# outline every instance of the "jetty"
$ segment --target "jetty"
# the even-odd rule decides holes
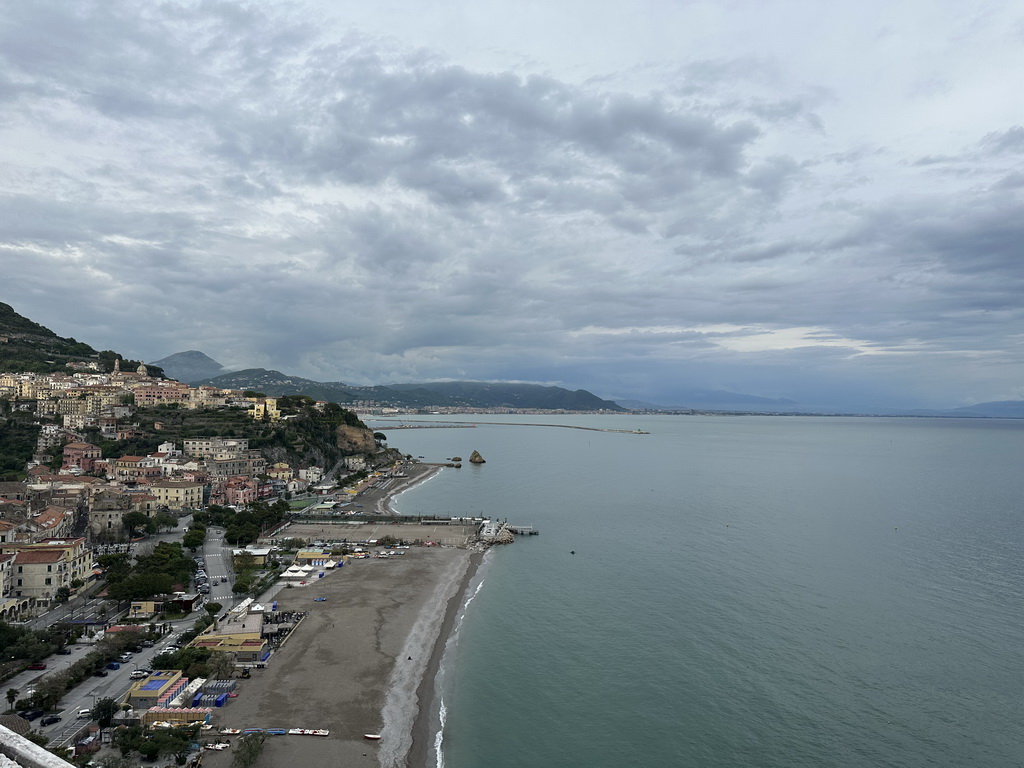
[[[503,520],[483,520],[477,535],[478,540],[485,545],[513,543],[516,535],[538,535],[539,531],[532,526],[526,525],[513,525]]]

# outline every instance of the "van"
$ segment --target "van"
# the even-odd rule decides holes
[[[76,716],[79,719],[91,719],[92,715],[92,709],[79,709]]]

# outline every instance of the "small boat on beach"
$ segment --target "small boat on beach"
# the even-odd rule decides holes
[[[372,734],[366,733],[368,734],[364,734],[364,738],[370,740],[380,740],[382,735],[378,734]]]
[[[241,733],[241,730],[236,728],[224,728],[220,730],[220,734],[233,735]]]

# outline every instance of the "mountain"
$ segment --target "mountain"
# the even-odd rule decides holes
[[[1011,400],[1009,401],[991,401],[944,411],[943,415],[982,417],[991,418],[1024,418],[1024,400]]]
[[[612,401],[604,400],[583,389],[572,391],[560,387],[518,383],[454,381],[388,385],[388,389],[400,392],[433,392],[448,398],[454,405],[468,407],[524,408],[554,410],[599,411],[620,411],[625,410]]]
[[[341,383],[325,383],[294,376],[289,376],[278,371],[259,368],[252,368],[231,372],[210,378],[189,382],[195,386],[206,385],[229,389],[236,389],[257,391],[269,396],[294,395],[306,395],[315,399],[339,403],[346,403],[365,398],[353,394],[347,386]]]
[[[284,374],[278,371],[257,368],[233,372],[193,383],[233,389],[252,390],[271,396],[303,394],[314,398],[343,404],[361,401],[371,401],[397,407],[457,407],[484,408],[499,407],[585,411],[608,410],[624,410],[611,401],[603,400],[584,390],[570,391],[562,388],[537,385],[456,381],[386,385],[362,387],[336,382],[320,382]]]
[[[191,383],[221,375],[225,370],[222,365],[202,352],[195,349],[183,352],[178,352],[148,365],[160,366],[169,377],[185,383]]]
[[[89,345],[70,337],[61,337],[51,330],[17,313],[10,305],[0,302],[0,371],[14,372],[50,373],[68,370],[68,363],[81,363],[94,365],[102,372],[110,372],[114,366],[114,361],[121,356],[110,350],[98,352]],[[122,359],[121,370],[131,371],[138,367],[139,361]],[[149,375],[163,377],[163,370],[154,366],[149,368]]]

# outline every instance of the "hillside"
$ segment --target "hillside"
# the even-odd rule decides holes
[[[194,383],[227,388],[257,391],[270,396],[303,394],[316,399],[345,404],[365,400],[393,406],[423,408],[440,407],[494,408],[501,407],[535,409],[592,411],[603,410],[624,411],[613,402],[601,399],[586,390],[571,391],[563,388],[530,384],[472,382],[457,381],[401,384],[361,387],[335,382],[320,382],[284,374],[277,371],[258,368],[234,372]]]
[[[211,436],[247,438],[251,448],[260,450],[270,462],[285,461],[294,466],[305,465],[334,466],[343,456],[378,451],[371,432],[354,413],[331,403],[322,412],[313,407],[313,400],[300,397],[282,397],[278,404],[284,418],[277,422],[255,421],[244,410],[235,408],[190,410],[167,406],[139,409],[133,416],[141,436],[125,441],[102,441],[97,431],[86,430],[85,438],[101,447],[105,457],[129,454],[142,455],[154,452],[162,442],[175,442],[180,446],[184,438]]]
[[[559,387],[517,383],[501,383],[454,381],[389,385],[388,390],[404,393],[414,393],[431,392],[443,396],[453,405],[467,407],[508,408],[523,408],[548,410],[599,411],[620,411],[625,410],[613,402],[602,399],[583,389],[572,391]]]
[[[101,372],[111,372],[118,354],[109,350],[98,352],[89,345],[70,337],[61,337],[51,330],[30,320],[16,312],[10,305],[0,302],[0,372],[23,372],[48,373],[68,370],[67,363],[74,362],[97,363]],[[122,370],[133,370],[139,366],[140,361],[122,359]],[[151,376],[163,377],[163,371],[157,366],[147,366]]]

